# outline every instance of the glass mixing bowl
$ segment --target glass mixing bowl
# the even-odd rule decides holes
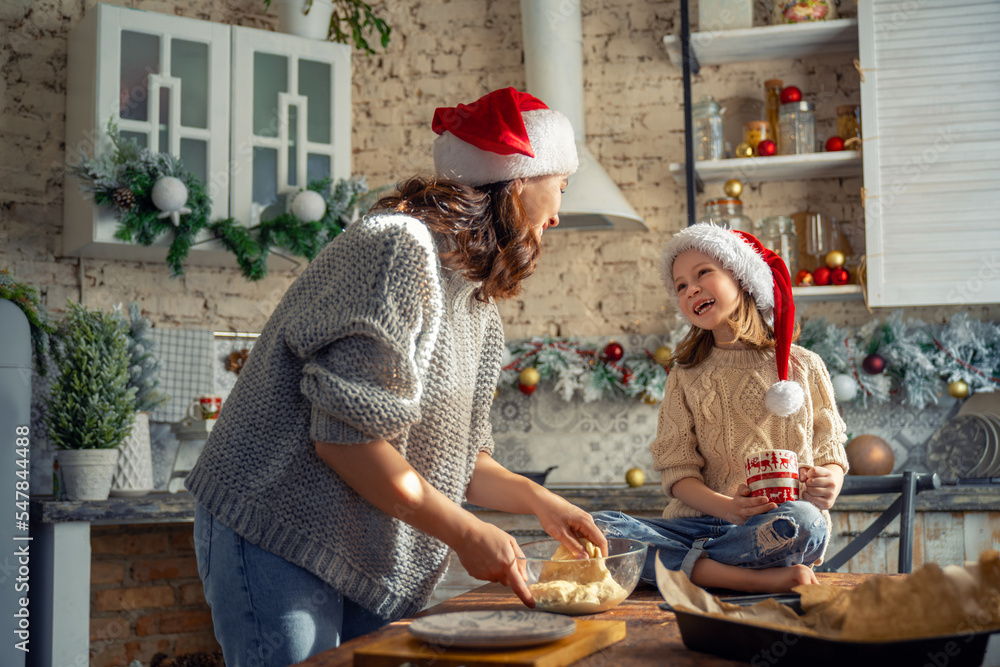
[[[615,607],[631,594],[638,582],[647,552],[647,544],[635,540],[608,538],[609,556],[581,559],[563,558],[564,549],[557,555],[561,543],[553,539],[520,545],[525,557],[517,559],[525,575],[525,579],[536,601],[536,608],[545,611],[571,615],[599,613]]]

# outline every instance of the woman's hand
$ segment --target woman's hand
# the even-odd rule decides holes
[[[748,519],[754,516],[765,513],[777,508],[777,504],[768,500],[766,497],[750,496],[751,490],[746,484],[740,484],[735,495],[731,500],[729,512],[722,518],[736,525],[744,525]]]
[[[585,538],[597,546],[603,556],[608,556],[608,546],[607,539],[598,527],[590,514],[555,494],[543,489],[532,508],[546,533],[560,542],[577,558],[585,558],[589,556],[579,543],[578,538]]]
[[[479,520],[460,542],[453,547],[462,565],[472,577],[487,581],[498,582],[511,588],[527,607],[534,608],[535,604],[533,597],[525,581],[524,561],[517,562],[516,558],[523,558],[524,554],[513,537],[495,526]]]
[[[829,510],[833,505],[840,492],[843,482],[843,472],[839,465],[830,464],[834,467],[826,466],[801,466],[799,470],[800,499],[810,502],[821,510]]]

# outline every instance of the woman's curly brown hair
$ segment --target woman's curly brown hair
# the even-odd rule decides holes
[[[400,183],[396,192],[380,199],[372,208],[408,214],[422,221],[432,231],[446,235],[451,241],[450,248],[441,252],[440,257],[444,265],[460,272],[471,281],[482,283],[474,292],[477,299],[486,303],[490,298],[507,299],[519,295],[522,281],[533,273],[541,250],[540,242],[527,219],[516,189],[517,181],[507,181],[472,187],[449,180],[416,176]]]

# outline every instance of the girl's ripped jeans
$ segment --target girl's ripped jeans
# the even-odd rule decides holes
[[[706,556],[716,562],[754,569],[788,566],[799,564],[811,565],[822,556],[829,533],[827,522],[818,508],[806,501],[790,501],[769,512],[752,517],[743,525],[736,525],[711,516],[693,518],[657,519],[636,518],[617,511],[595,512],[592,517],[607,537],[629,538],[648,543],[649,548],[641,577],[646,583],[655,585],[655,561],[658,557],[667,569],[684,572],[690,579],[692,568],[698,559]]]

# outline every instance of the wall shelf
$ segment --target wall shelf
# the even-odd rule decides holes
[[[724,182],[732,178],[737,178],[746,183],[752,183],[783,180],[848,177],[862,177],[862,159],[856,151],[840,151],[798,155],[780,155],[776,156],[697,161],[694,169],[702,183]],[[676,181],[683,186],[685,182],[685,163],[670,163],[669,168]]]
[[[820,54],[841,53],[857,53],[858,39],[857,19],[839,19],[830,21],[768,26],[691,34],[691,47],[699,65],[713,65],[738,62],[796,58]],[[670,35],[662,39],[671,62],[677,67],[681,67],[681,45],[679,37]]]
[[[793,299],[797,303],[840,301],[855,300],[863,300],[862,286],[855,284],[841,285],[796,287],[792,288]]]

